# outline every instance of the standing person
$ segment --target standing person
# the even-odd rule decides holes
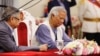
[[[76,6],[76,1],[74,0],[69,1],[67,0],[51,0],[48,4],[48,11],[50,11],[52,7],[57,6],[61,6],[65,8],[67,12],[67,16],[64,22],[65,27],[65,31],[68,35],[68,29],[70,28],[71,33],[69,34],[72,34],[72,26],[70,13],[70,7],[74,6],[75,4]],[[67,18],[68,18],[68,19],[67,20]]]
[[[22,51],[26,51],[30,50],[33,51],[31,50],[38,51],[46,51],[47,49],[47,45],[46,44],[42,45],[41,45],[38,47],[33,47],[21,46],[17,46],[15,42],[15,40],[12,33],[13,33],[13,30],[18,26],[21,21],[20,14],[21,16],[21,12],[16,8],[9,6],[7,6],[4,11],[3,15],[2,16],[2,20],[0,22],[0,52],[13,52]]]
[[[57,6],[53,7],[48,15],[48,19],[43,23],[39,26],[36,32],[36,38],[40,45],[41,44],[48,44],[48,48],[51,49],[55,49],[56,47],[56,41],[59,40],[63,40],[65,45],[71,41],[73,40],[68,37],[70,36],[67,36],[62,26],[66,16],[67,11],[66,13],[66,11],[63,7],[59,6],[55,7]]]
[[[82,0],[80,1],[79,10],[79,17],[82,23],[82,27],[83,37],[87,37],[85,38],[89,40],[93,40],[96,41],[100,46],[100,0]]]

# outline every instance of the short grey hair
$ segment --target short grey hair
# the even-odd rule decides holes
[[[66,9],[64,7],[60,6],[56,6],[54,7],[50,10],[50,11],[48,15],[49,20],[50,19],[52,14],[54,14],[56,17],[59,13],[59,11],[65,11],[63,12],[67,13]]]
[[[9,20],[11,16],[15,16],[14,17],[18,15],[19,12],[20,14],[20,11],[16,8],[11,6],[7,6],[4,10],[4,11],[1,17],[2,19],[0,20],[5,20],[5,21]]]

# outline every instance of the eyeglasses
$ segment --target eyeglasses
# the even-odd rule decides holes
[[[16,17],[14,17],[15,19],[19,21],[20,19]]]

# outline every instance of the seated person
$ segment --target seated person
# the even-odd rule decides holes
[[[67,12],[66,11],[63,7],[59,6],[55,7],[53,7],[50,12],[48,16],[48,19],[43,22],[44,23],[40,24],[37,30],[35,35],[37,40],[39,43],[40,44],[48,44],[48,49],[56,49],[56,40],[63,40],[64,41],[64,45],[65,45],[69,42],[73,40],[72,39],[71,40],[67,34],[66,36],[66,34],[63,27],[62,26],[64,21],[66,17]]]
[[[39,51],[47,51],[47,44],[44,44],[37,47],[33,47],[21,46],[17,46],[15,42],[15,40],[12,34],[14,29],[18,26],[21,21],[21,17],[19,16],[21,16],[21,12],[16,8],[10,6],[6,6],[8,7],[5,7],[5,9],[2,15],[2,17],[0,23],[0,27],[1,25],[0,30],[0,52],[11,52],[24,51],[29,51],[27,50],[33,51],[31,50],[36,51],[38,50]]]

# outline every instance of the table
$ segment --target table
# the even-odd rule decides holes
[[[47,52],[43,52],[31,51],[18,52],[14,52],[4,53],[0,53],[0,56],[73,56],[71,55],[59,55],[53,52],[56,52],[58,50],[48,50]],[[100,54],[92,54],[90,55],[85,55],[88,56],[100,56]],[[83,56],[84,56],[84,55],[83,54]]]
[[[47,52],[43,52],[31,51],[18,52],[14,52],[4,53],[0,53],[0,56],[66,56],[64,55],[59,55],[53,52],[56,52],[58,50],[48,50]]]

